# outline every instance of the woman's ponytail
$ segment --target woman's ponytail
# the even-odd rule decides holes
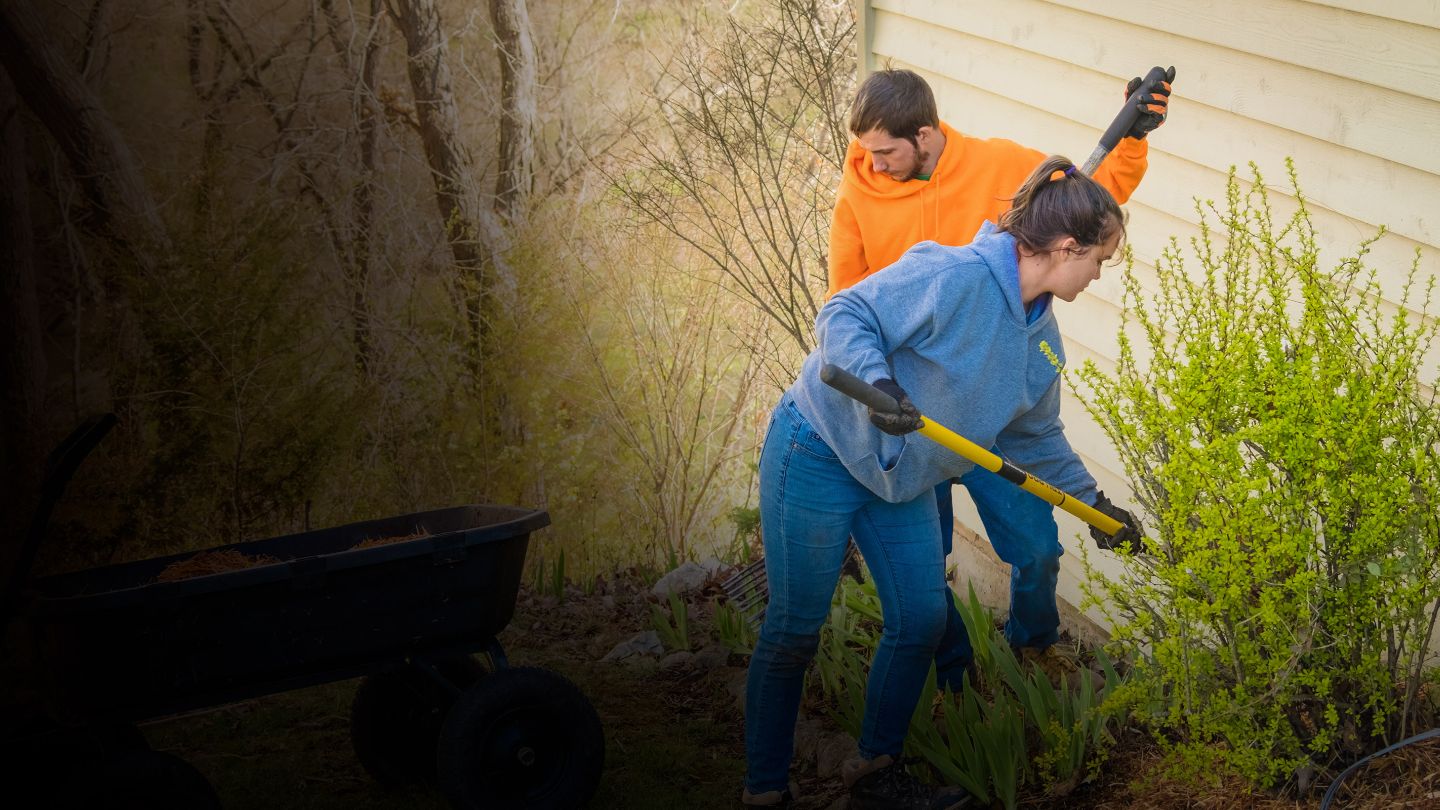
[[[1078,170],[1069,159],[1052,155],[1036,168],[1022,185],[1012,200],[1012,207],[1000,217],[999,230],[1012,234],[1018,243],[1031,252],[1043,251],[1065,237],[1073,237],[1082,245],[1099,245],[1125,227],[1125,215],[1108,190]]]

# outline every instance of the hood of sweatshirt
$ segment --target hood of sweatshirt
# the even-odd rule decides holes
[[[929,186],[942,180],[947,170],[953,171],[960,162],[964,146],[962,135],[942,121],[939,128],[947,141],[929,181],[913,180],[900,182],[883,173],[874,170],[869,153],[853,138],[848,147],[843,168],[842,184],[861,194],[880,199],[898,199],[920,194]]]
[[[1013,236],[1002,233],[994,223],[986,221],[981,227],[974,240],[969,247],[983,260],[996,284],[1003,293],[1005,313],[1014,326],[1028,331],[1048,309],[1050,294],[1046,293],[1035,300],[1028,312],[1023,301],[1017,265],[1016,243]]]

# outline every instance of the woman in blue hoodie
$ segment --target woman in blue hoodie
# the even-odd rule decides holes
[[[1063,490],[1134,529],[1133,517],[1107,501],[1065,438],[1059,416],[1060,376],[1041,345],[1065,357],[1051,300],[1073,301],[1117,252],[1125,232],[1125,216],[1109,192],[1062,157],[1050,157],[1025,181],[998,226],[986,222],[971,244],[960,248],[921,242],[888,268],[833,296],[817,317],[818,345],[773,413],[760,460],[761,521],[771,598],[748,673],[746,708],[747,779],[742,804],[779,807],[792,799],[788,776],[804,671],[814,655],[840,572],[848,537],[855,537],[881,598],[885,627],[870,670],[858,758],[844,767],[851,809],[960,807],[964,792],[931,792],[905,772],[899,761],[905,737],[946,620],[943,563],[933,489],[939,482],[968,473],[972,463],[924,438],[908,435],[920,427],[919,411]],[[901,414],[875,413],[821,382],[819,370],[832,363],[896,397]]]

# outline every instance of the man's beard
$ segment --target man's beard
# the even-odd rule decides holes
[[[899,179],[900,182],[907,182],[921,177],[925,166],[928,162],[930,157],[929,153],[921,151],[917,146],[915,156],[916,162],[911,171],[907,173],[904,177]]]

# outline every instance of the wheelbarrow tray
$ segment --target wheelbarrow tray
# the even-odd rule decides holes
[[[530,532],[549,525],[548,513],[504,506],[472,505],[417,513],[208,549],[277,558],[280,562],[173,581],[154,581],[165,567],[205,552],[193,552],[74,572],[32,581],[34,596],[25,609],[50,686],[69,709],[92,719],[137,721],[379,671],[418,657],[474,652],[488,646],[512,618]],[[366,540],[417,534],[423,537],[359,549],[353,547]]]

